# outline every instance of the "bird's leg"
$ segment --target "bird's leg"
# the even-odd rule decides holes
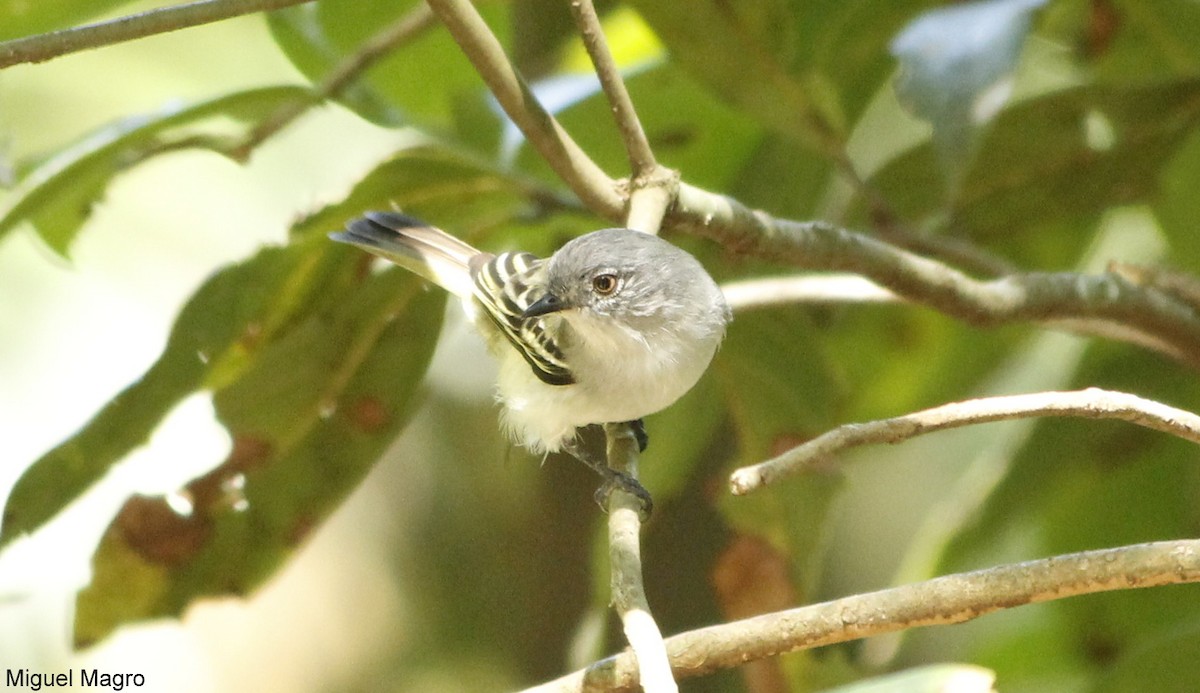
[[[637,442],[639,453],[643,452],[647,449],[649,439],[643,419],[640,418],[626,423],[630,428]]]
[[[607,498],[615,488],[619,488],[636,497],[641,505],[640,514],[643,520],[648,519],[652,511],[653,505],[650,493],[632,476],[609,467],[605,460],[599,458],[586,449],[578,440],[572,440],[564,444],[563,450],[599,474],[605,480],[595,493],[595,500],[603,508],[607,508]]]

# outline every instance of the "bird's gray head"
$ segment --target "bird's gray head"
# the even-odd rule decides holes
[[[569,242],[553,255],[547,263],[547,294],[525,312],[528,317],[562,311],[586,311],[597,317],[610,318],[645,332],[683,323],[723,330],[730,315],[720,290],[698,261],[686,252],[656,236],[628,229],[606,229],[587,234]]]

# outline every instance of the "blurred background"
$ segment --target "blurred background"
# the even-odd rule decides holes
[[[311,84],[383,25],[412,10],[409,2],[320,2],[272,17],[251,16],[0,71],[0,337],[0,498],[37,462],[50,482],[97,477],[79,497],[62,490],[9,498],[11,505],[49,509],[54,518],[0,551],[0,662],[46,673],[81,667],[145,674],[147,691],[514,690],[557,676],[624,647],[609,611],[602,512],[592,500],[594,476],[569,458],[540,460],[510,446],[497,431],[490,361],[460,313],[397,277],[398,308],[378,309],[379,359],[406,363],[404,373],[357,370],[347,393],[371,378],[405,383],[376,425],[374,398],[293,405],[255,368],[303,371],[327,365],[309,349],[271,352],[245,336],[139,436],[119,424],[152,419],[125,408],[96,436],[73,438],[122,390],[140,381],[176,336],[236,321],[195,297],[218,271],[272,262],[271,248],[335,268],[305,296],[334,295],[312,318],[279,317],[278,344],[288,344],[290,325],[327,325],[314,339],[342,355],[337,319],[396,273],[363,274],[354,253],[325,249],[323,235],[365,209],[398,204],[486,247],[548,251],[584,230],[607,224],[578,208],[498,115],[462,57],[437,26],[370,73],[363,90],[310,110],[239,163],[206,149],[180,149],[52,179],[67,190],[100,184],[101,196],[51,218],[16,213],[50,163],[138,116],[153,122],[187,105],[259,87]],[[969,104],[932,113],[919,89],[896,96],[890,41],[937,2],[871,3],[698,3],[686,12],[648,3],[600,5],[657,154],[688,180],[785,217],[829,219],[897,242],[962,243],[981,267],[1102,272],[1111,260],[1195,272],[1194,217],[1200,175],[1198,3],[990,2],[1008,13],[983,18],[1003,37],[982,47],[987,84],[965,85],[966,66],[907,67]],[[993,423],[847,455],[840,465],[743,499],[727,495],[727,473],[844,423],[894,415],[974,396],[1103,385],[1196,411],[1200,400],[1190,368],[1134,346],[1019,325],[980,331],[915,305],[817,305],[766,308],[739,313],[712,371],[680,405],[647,420],[651,443],[641,465],[657,507],[645,535],[647,591],[665,633],[964,570],[1087,549],[1195,535],[1200,528],[1200,472],[1192,446],[1123,423],[1060,421]],[[1191,586],[1086,597],[1006,611],[968,624],[822,649],[684,683],[683,691],[814,691],[925,663],[966,662],[996,670],[1002,691],[1196,690],[1200,685],[1200,611]],[[259,422],[274,454],[291,429],[253,417],[278,403],[279,419],[302,418],[331,440],[356,426],[370,434],[361,446],[316,442],[317,481],[282,463],[275,477],[238,472],[250,509],[230,504],[267,548],[235,538],[157,572],[123,552],[112,523],[133,493],[178,504],[181,488],[244,451],[247,421]],[[614,176],[624,175],[622,153],[566,14],[552,2],[482,3],[483,12],[586,149]],[[790,272],[785,266],[672,234],[724,280]],[[21,1],[0,0],[5,37],[48,30]],[[53,21],[68,24],[162,5],[95,1]],[[285,500],[301,507],[283,531],[254,514]],[[982,94],[1001,85],[1000,114],[980,113]],[[705,63],[704,32],[727,69]],[[232,107],[214,131],[240,133]],[[76,608],[77,592],[95,581],[102,586]],[[189,299],[207,313],[180,316]]]

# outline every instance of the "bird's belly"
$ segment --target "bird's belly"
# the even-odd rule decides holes
[[[616,361],[599,368],[584,367],[575,371],[578,382],[563,386],[548,385],[536,378],[526,363],[516,354],[502,363],[498,384],[498,398],[503,405],[506,428],[516,441],[535,452],[556,451],[582,426],[639,419],[669,406],[689,390],[700,379],[715,350],[714,344],[701,354],[650,354],[626,362]],[[603,377],[585,377],[591,373],[602,373]]]

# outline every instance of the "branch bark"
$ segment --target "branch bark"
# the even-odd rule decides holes
[[[617,65],[607,44],[599,18],[591,0],[572,0],[570,5],[585,46],[607,98],[612,106],[613,114],[625,145],[634,179],[651,174],[658,165]]]
[[[7,41],[0,44],[0,69],[18,64],[42,62],[68,54],[236,17],[305,3],[312,0],[200,0],[195,2],[152,10],[107,21]]]
[[[1091,388],[1081,391],[1040,393],[977,399],[954,403],[893,418],[840,426],[765,462],[735,470],[729,479],[734,495],[743,495],[782,478],[799,473],[845,449],[872,444],[901,442],[920,435],[951,428],[1010,419],[1049,416],[1067,416],[1097,419],[1117,419],[1179,437],[1190,442],[1200,444],[1200,416],[1126,393]]]
[[[1032,321],[1077,332],[1121,340],[1158,351],[1200,369],[1200,318],[1194,308],[1155,287],[1139,285],[1115,273],[1088,275],[1067,272],[1013,274],[989,280],[977,280],[946,264],[910,253],[868,236],[821,221],[801,222],[780,219],[747,207],[733,199],[681,183],[677,201],[664,220],[664,227],[708,237],[735,252],[783,261],[800,268],[851,272],[868,278],[900,296],[976,326],[985,327],[1024,321]]]
[[[845,642],[910,628],[961,623],[1002,609],[1093,593],[1187,583],[1200,582],[1200,539],[1150,543],[1078,553],[935,578],[930,580],[694,630],[668,638],[666,644],[674,672],[679,679],[698,676],[780,654]],[[627,652],[599,661],[584,669],[527,690],[526,693],[571,692],[589,690],[628,690],[638,685],[637,668],[632,655]]]
[[[623,217],[626,202],[617,192],[615,183],[578,145],[536,98],[521,75],[510,62],[500,43],[469,0],[428,0],[429,5],[446,26],[502,107],[537,151],[556,173],[588,207],[601,216],[614,220]]]
[[[651,613],[644,586],[640,545],[640,501],[634,496],[618,488],[609,495],[608,516],[611,598],[613,607],[622,621],[624,633],[635,657],[640,671],[639,677],[647,693],[675,693],[678,689],[672,675],[661,631]],[[637,478],[638,444],[629,424],[605,424],[608,463],[611,468]]]

